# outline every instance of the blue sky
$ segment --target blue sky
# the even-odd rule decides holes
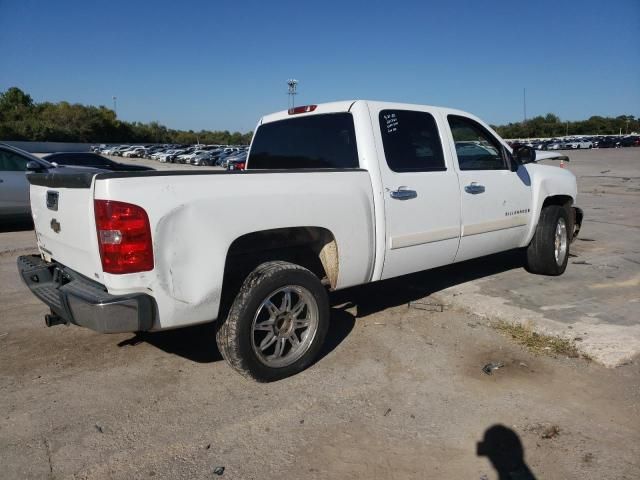
[[[594,115],[640,114],[640,0],[582,1],[543,0],[439,1],[319,1],[315,2],[243,1],[150,1],[0,0],[0,91],[16,85],[31,94],[36,101],[65,101],[111,106],[115,94],[120,118],[132,121],[158,121],[172,128],[251,130],[262,114],[287,108],[286,79],[295,76],[300,82],[297,104],[361,98],[450,106],[470,111],[495,125],[523,119],[522,94],[526,86],[528,116],[553,112],[570,121]]]

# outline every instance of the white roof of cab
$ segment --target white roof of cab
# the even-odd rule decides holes
[[[436,106],[415,104],[392,102],[387,102],[359,99],[361,100],[350,100],[316,104],[317,108],[312,112],[297,114],[301,116],[341,112],[348,112],[355,102],[365,102],[369,104],[375,104],[378,106],[385,106],[389,108],[393,108],[410,109],[417,106],[434,110],[439,110],[449,114],[458,114],[475,118],[475,116],[466,112],[459,110]],[[286,109],[281,111],[269,114],[262,117],[259,124],[268,123],[289,118],[291,117]]]
[[[310,115],[324,113],[347,112],[355,102],[355,99],[350,101],[341,101],[318,104],[316,109],[312,112],[299,115]],[[288,110],[284,110],[263,116],[260,123],[267,123],[292,117],[288,114]]]

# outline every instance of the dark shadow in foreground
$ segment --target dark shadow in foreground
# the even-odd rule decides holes
[[[0,233],[4,233],[13,232],[33,230],[34,228],[33,222],[30,216],[23,216],[21,217],[14,217],[2,219],[0,221]]]
[[[154,332],[138,332],[134,336],[119,343],[118,346],[134,346],[139,343],[144,342],[152,345],[168,353],[174,354],[198,363],[212,363],[223,359],[218,349],[215,336],[216,328],[215,322],[172,330]],[[344,310],[332,308],[330,324],[325,342],[316,362],[322,359],[332,351],[349,335],[355,324],[355,317]]]
[[[524,450],[520,439],[516,433],[509,428],[502,425],[496,424],[486,430],[482,441],[477,444],[477,455],[487,457],[491,462],[498,475],[499,480],[537,480],[527,465],[524,460]]]

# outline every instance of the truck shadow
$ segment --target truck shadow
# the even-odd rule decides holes
[[[133,346],[143,341],[167,353],[177,355],[197,363],[210,363],[223,360],[216,343],[215,336],[216,327],[214,323],[209,323],[201,325],[157,332],[138,332],[134,336],[119,343],[118,347]],[[332,351],[349,335],[355,324],[355,316],[339,308],[331,308],[331,323],[322,349],[316,361],[320,360]]]
[[[350,288],[332,293],[331,297],[332,305],[339,305],[348,302],[357,307],[357,317],[359,318],[379,312],[388,308],[397,306],[421,299],[446,288],[513,269],[522,268],[524,264],[524,253],[520,249],[505,252],[421,272]]]
[[[423,298],[448,287],[509,270],[523,267],[523,255],[521,251],[511,251],[440,268],[334,292],[330,294],[331,310],[331,322],[324,346],[316,362],[320,361],[340,345],[353,329],[357,318],[373,314],[383,310]],[[119,347],[145,342],[168,353],[174,354],[198,363],[209,363],[222,360],[215,339],[215,323],[201,325],[173,330],[154,332],[141,332],[130,338],[119,343]],[[357,315],[352,314],[348,310],[355,306],[357,310]]]

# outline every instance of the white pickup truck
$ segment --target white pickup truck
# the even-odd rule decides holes
[[[327,332],[330,312],[327,292],[518,248],[526,249],[528,271],[559,276],[566,268],[570,244],[582,221],[582,212],[576,206],[576,177],[565,169],[535,163],[535,151],[525,146],[514,152],[489,126],[470,114],[446,108],[359,100],[298,107],[261,118],[248,154],[247,171],[164,171],[73,174],[29,174],[31,203],[40,255],[19,257],[19,271],[32,292],[51,308],[46,325],[75,323],[101,332],[157,331],[218,320],[217,342],[222,355],[238,372],[262,382],[280,379],[306,368],[318,353]]]

